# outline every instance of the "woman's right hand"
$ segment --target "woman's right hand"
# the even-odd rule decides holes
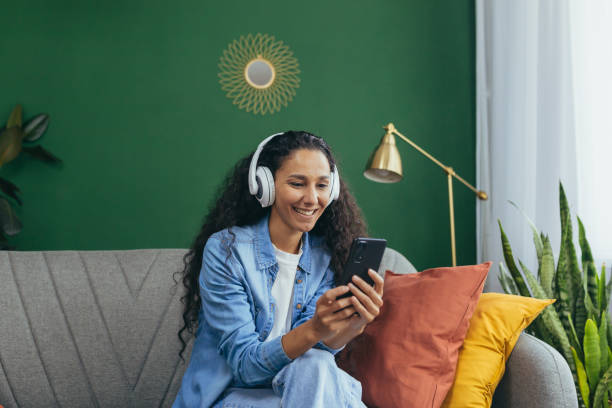
[[[345,320],[351,318],[356,312],[354,307],[351,302],[350,297],[339,299],[335,299],[339,296],[349,291],[348,286],[342,285],[327,291],[317,300],[315,312],[311,320],[314,329],[318,337],[323,341],[335,335],[338,330],[342,327]]]

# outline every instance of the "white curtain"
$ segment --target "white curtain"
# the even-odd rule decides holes
[[[612,240],[604,238],[611,233],[609,211],[602,211],[601,190],[612,188],[605,172],[594,168],[605,165],[605,159],[592,160],[594,152],[611,158],[610,142],[612,133],[592,120],[596,115],[609,125],[610,109],[604,101],[594,101],[590,86],[596,87],[612,75],[612,69],[601,73],[603,77],[591,84],[590,70],[595,70],[599,60],[591,56],[608,52],[611,36],[603,34],[605,19],[600,15],[601,26],[598,32],[587,23],[607,0],[476,0],[477,46],[477,185],[489,193],[490,199],[477,205],[477,248],[479,261],[495,261],[485,288],[489,291],[501,291],[497,276],[499,262],[503,260],[498,218],[510,240],[516,258],[521,259],[535,274],[537,266],[531,231],[522,214],[507,201],[514,201],[539,228],[550,236],[556,259],[560,243],[560,227],[558,197],[559,181],[563,183],[572,213],[579,215],[584,222],[593,252],[599,262],[611,256],[604,248],[612,249]],[[584,64],[586,54],[590,63]]]

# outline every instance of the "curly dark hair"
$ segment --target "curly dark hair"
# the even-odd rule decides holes
[[[208,239],[214,233],[233,226],[242,226],[255,224],[270,211],[270,207],[263,209],[257,199],[249,193],[248,182],[249,165],[254,152],[240,160],[228,174],[218,190],[201,227],[189,250],[183,258],[184,269],[178,272],[186,290],[181,300],[184,305],[183,316],[184,324],[178,333],[182,346],[179,354],[182,359],[188,337],[183,338],[186,330],[191,336],[197,328],[199,311],[201,307],[198,279],[202,265],[203,250]],[[337,283],[341,274],[343,265],[348,256],[351,244],[355,237],[367,236],[367,227],[360,210],[344,182],[340,178],[340,191],[339,198],[333,201],[321,215],[311,233],[322,236],[331,254],[331,264]],[[258,165],[268,167],[273,175],[294,151],[299,149],[320,150],[327,158],[332,169],[336,162],[327,143],[319,137],[305,131],[288,131],[271,139],[265,146],[258,159]]]

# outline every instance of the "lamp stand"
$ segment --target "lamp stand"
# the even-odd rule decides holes
[[[484,191],[478,190],[462,178],[450,167],[443,164],[412,141],[398,131],[391,122],[384,127],[386,131],[385,138],[389,137],[389,142],[393,144],[396,142],[392,141],[394,133],[440,167],[447,173],[448,187],[449,205],[450,221],[451,245],[452,263],[453,267],[457,265],[456,256],[455,223],[454,216],[453,188],[452,183],[454,177],[475,193],[478,198],[482,200],[487,200],[488,196]],[[399,176],[401,179],[401,168],[399,171]],[[394,180],[398,181],[399,179]]]

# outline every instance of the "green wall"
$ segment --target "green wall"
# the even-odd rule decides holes
[[[231,165],[269,134],[288,129],[308,130],[325,138],[339,157],[341,175],[349,182],[368,220],[371,236],[384,237],[419,268],[451,264],[446,177],[442,171],[402,141],[398,141],[404,164],[404,178],[399,184],[376,184],[361,176],[367,158],[383,134],[382,126],[392,120],[399,130],[473,183],[475,176],[475,86],[474,7],[472,1],[419,0],[360,2],[346,0],[297,2],[278,1],[105,1],[14,1],[4,4],[0,19],[3,28],[0,43],[1,79],[0,117],[5,121],[15,103],[23,103],[26,118],[43,111],[51,114],[51,124],[40,144],[64,160],[63,168],[55,168],[23,156],[0,169],[0,174],[22,188],[23,207],[19,211],[25,228],[10,241],[20,250],[115,249],[187,247],[196,233],[214,191]],[[300,62],[301,85],[290,105],[274,115],[257,116],[235,108],[221,89],[217,78],[219,57],[228,44],[241,35],[260,32],[273,35],[287,44]],[[467,189],[455,182],[458,263],[475,263],[475,199]]]

